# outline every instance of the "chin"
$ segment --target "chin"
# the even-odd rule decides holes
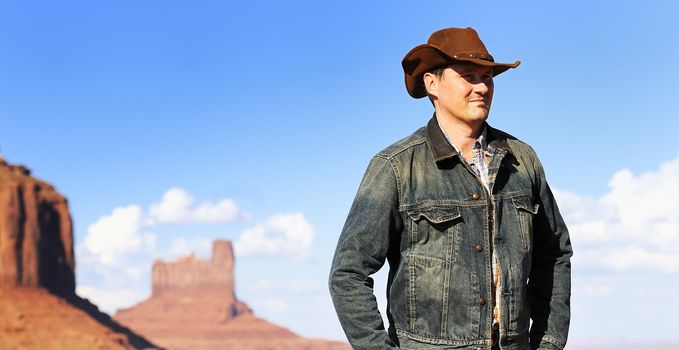
[[[482,110],[476,111],[472,115],[474,120],[483,121],[481,122],[488,120],[489,110],[483,109]]]
[[[477,113],[479,114],[474,114],[469,116],[468,121],[473,122],[485,122],[488,118],[488,113]]]

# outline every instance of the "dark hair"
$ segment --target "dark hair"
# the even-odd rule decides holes
[[[443,74],[444,70],[450,66],[449,64],[445,64],[447,65],[438,66],[428,72],[434,75],[438,78],[441,78]]]

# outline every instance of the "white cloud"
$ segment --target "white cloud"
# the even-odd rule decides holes
[[[585,197],[574,193],[555,190],[555,195],[570,231],[574,246],[580,250],[575,253],[574,260],[616,271],[641,270],[659,270],[669,273],[679,272],[679,211],[677,207],[679,203],[679,156],[674,160],[661,164],[659,169],[636,175],[626,168],[613,175],[609,183],[609,191],[600,198]]]
[[[145,297],[148,291],[151,260],[153,256],[156,242],[156,234],[143,231],[143,216],[141,208],[135,204],[130,206],[116,208],[109,214],[101,217],[93,224],[88,227],[86,236],[83,243],[77,246],[77,265],[78,281],[85,281],[77,286],[77,294],[89,299],[103,310],[112,313],[121,307],[127,307]]]
[[[198,204],[194,204],[194,198],[189,195],[186,190],[179,188],[172,188],[164,193],[161,202],[151,205],[146,223],[153,225],[167,223],[220,223],[229,222],[240,219],[247,218],[246,214],[240,212],[233,200],[225,198],[216,203],[206,202]]]
[[[652,247],[642,247],[632,243],[622,245],[615,245],[611,247],[602,246],[598,248],[588,247],[583,247],[580,251],[576,251],[577,262],[591,266],[598,266],[613,271],[627,271],[631,270],[646,271],[660,271],[668,273],[679,272],[679,252],[662,252]]]
[[[229,199],[223,199],[215,204],[208,202],[193,206],[194,199],[182,188],[173,188],[165,192],[160,203],[152,205],[146,214],[138,204],[115,208],[112,213],[101,217],[87,228],[87,233],[80,253],[81,257],[87,261],[110,266],[119,264],[131,256],[139,253],[154,254],[157,236],[154,232],[145,231],[145,227],[161,224],[174,223],[211,223],[226,222],[248,216],[240,212],[234,202]],[[212,245],[208,239],[191,240],[180,238],[172,242],[170,253],[174,256],[182,255],[197,251],[202,254]],[[129,268],[127,274],[140,275],[133,268]],[[102,270],[101,266],[94,266],[98,270]]]
[[[240,256],[257,255],[261,254],[272,255],[288,255],[300,261],[309,257],[312,245],[315,235],[315,231],[312,225],[308,223],[301,212],[293,214],[280,214],[272,216],[265,222],[243,232],[238,240],[235,244],[235,253]]]
[[[138,252],[144,248],[151,248],[155,243],[155,234],[148,232],[140,233],[142,218],[141,208],[136,205],[129,205],[131,206],[115,208],[110,215],[103,216],[87,228],[87,235],[84,241],[84,246],[88,253],[97,258],[97,260],[103,264],[110,265],[118,263],[122,256]]]

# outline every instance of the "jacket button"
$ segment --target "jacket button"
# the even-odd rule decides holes
[[[480,199],[480,195],[476,193],[474,193],[473,195],[472,193],[472,198],[473,200],[477,200]]]
[[[481,347],[476,347],[475,350],[482,350],[485,348]]]
[[[485,305],[487,301],[486,300],[485,298],[481,297],[479,301],[479,302],[481,305]]]
[[[477,244],[476,247],[476,251],[478,252],[482,252],[483,250],[483,246],[481,244]]]

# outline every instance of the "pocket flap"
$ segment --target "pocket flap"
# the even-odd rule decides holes
[[[460,211],[458,207],[429,207],[425,208],[412,209],[407,211],[408,215],[415,221],[424,218],[429,222],[437,224],[457,219],[461,216]]]
[[[527,196],[522,196],[520,197],[514,198],[513,201],[518,209],[520,209],[524,210],[533,214],[537,214],[539,208],[539,204],[533,204],[531,198]]]

